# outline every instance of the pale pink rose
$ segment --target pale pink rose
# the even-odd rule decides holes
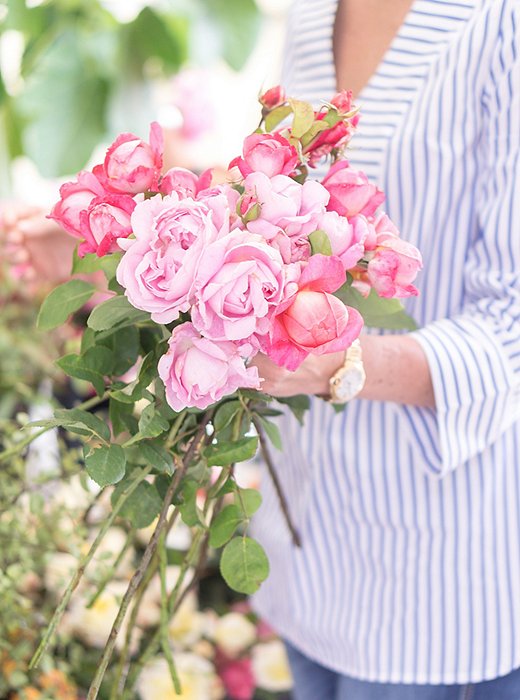
[[[328,210],[335,211],[344,216],[350,217],[360,214],[367,216],[373,215],[385,197],[383,192],[369,182],[364,172],[353,169],[346,160],[339,160],[329,170],[322,183],[330,194],[330,199],[328,205]]]
[[[345,274],[343,265],[338,257],[317,254],[311,257],[303,270],[298,283],[298,290],[295,295],[279,307],[283,310],[273,319],[273,327],[269,341],[262,348],[275,363],[292,371],[296,370],[309,354],[319,355],[344,350],[359,336],[363,323],[361,315],[354,309],[346,306],[336,297],[331,294],[345,282]]]
[[[355,218],[357,219],[364,220],[364,224],[367,228],[367,235],[365,239],[365,250],[370,251],[375,249],[379,243],[391,237],[395,238],[400,236],[400,232],[385,212],[381,212],[376,218],[370,217],[367,219],[361,216]]]
[[[157,191],[159,179],[162,167],[163,147],[163,138],[161,128],[157,122],[152,122],[150,129],[149,144],[132,133],[121,133],[107,151],[103,165],[94,167],[94,173],[100,180],[107,190],[117,193],[131,194],[131,195],[148,191]]]
[[[195,407],[203,409],[241,387],[257,389],[260,385],[257,369],[253,367],[247,368],[235,344],[230,341],[216,342],[201,336],[191,323],[184,323],[173,330],[167,353],[160,358],[158,365],[159,375],[165,386],[167,402],[177,413],[187,407]]]
[[[422,267],[422,258],[417,248],[411,244],[395,236],[389,236],[384,240],[380,242],[368,264],[367,271],[367,279],[379,296],[387,298],[397,297],[402,298],[418,295],[418,290],[412,283],[415,279],[418,272]]]
[[[82,238],[80,219],[80,213],[84,210],[86,210],[94,198],[101,197],[105,194],[105,190],[103,186],[96,176],[91,171],[80,171],[77,181],[65,183],[60,188],[60,199],[54,206],[48,218],[53,219],[70,234],[78,238]]]
[[[160,181],[159,189],[162,194],[168,195],[175,191],[181,196],[195,198],[200,191],[206,189],[211,186],[212,173],[212,169],[206,170],[199,176],[188,169],[180,167],[174,167],[167,171]]]
[[[222,228],[225,224],[231,230],[242,226],[240,218],[237,212],[237,204],[240,196],[239,192],[228,184],[226,183],[200,190],[197,194],[197,200],[203,202],[212,211],[214,224],[218,228]]]
[[[217,340],[232,340],[255,344],[255,338],[268,332],[270,328],[270,320],[284,296],[285,267],[279,253],[260,237],[251,234],[231,232],[230,234],[206,247],[200,258],[194,288],[195,302],[192,309],[192,321],[204,336]]]
[[[237,157],[229,164],[229,168],[237,166],[244,177],[254,172],[263,173],[269,177],[273,177],[280,174],[288,175],[293,172],[298,162],[298,155],[295,148],[290,144],[288,140],[279,134],[260,134],[254,133],[244,139],[243,152],[243,157]]]
[[[257,218],[248,222],[246,226],[249,231],[260,235],[268,241],[272,239],[281,231],[290,237],[299,238],[307,235],[318,228],[317,224],[325,212],[329,194],[321,184],[312,180],[307,180],[303,185],[284,175],[280,175],[270,178],[262,173],[253,173],[246,177],[243,184],[245,189],[244,196],[250,197],[250,207],[255,201],[260,206]]]
[[[272,110],[281,105],[286,101],[286,95],[285,91],[282,86],[278,85],[269,89],[260,96],[259,101],[262,106],[268,110]]]
[[[339,257],[346,271],[353,268],[363,256],[365,248],[364,243],[367,233],[367,227],[362,225],[358,217],[354,217],[350,221],[345,217],[341,216],[335,211],[325,212],[317,227],[324,231],[327,235],[330,241],[333,255]]]
[[[131,196],[107,194],[93,199],[88,208],[80,213],[81,235],[85,240],[79,245],[78,254],[82,257],[88,253],[95,253],[100,257],[120,249],[117,243],[117,238],[126,238],[132,233],[131,216],[136,204]]]
[[[188,198],[182,200],[174,193],[163,198],[158,195],[137,205],[132,216],[132,224],[135,240],[128,239],[120,242],[121,247],[126,251],[117,269],[117,278],[130,302],[136,308],[151,312],[152,319],[158,323],[168,323],[178,318],[179,314],[189,310],[192,302],[192,288],[201,254],[209,243],[228,232],[226,213],[222,214],[222,229],[215,227],[213,213],[204,203]],[[227,207],[227,199],[221,198],[221,207]]]

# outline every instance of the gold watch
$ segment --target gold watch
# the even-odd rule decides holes
[[[343,364],[335,373],[331,378],[329,382],[329,402],[336,404],[342,404],[348,402],[360,392],[365,384],[366,376],[363,364],[361,346],[359,339],[356,339],[348,349],[345,354],[345,360]]]

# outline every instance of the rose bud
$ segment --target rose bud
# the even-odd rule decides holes
[[[270,111],[283,104],[286,100],[286,96],[285,91],[282,86],[279,85],[269,89],[259,97],[259,101],[262,106],[266,110]]]

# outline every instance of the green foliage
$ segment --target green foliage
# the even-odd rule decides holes
[[[99,486],[105,486],[118,483],[125,475],[126,458],[124,450],[120,445],[113,444],[106,446],[102,446],[86,454],[85,459],[86,468],[89,475]]]
[[[56,287],[45,299],[40,310],[37,323],[40,330],[49,330],[57,327],[65,322],[71,314],[83,306],[91,297],[95,291],[95,286],[82,280],[72,279]]]
[[[309,241],[311,245],[311,250],[313,255],[318,253],[323,255],[332,256],[332,249],[330,241],[328,235],[324,231],[320,230],[316,230],[309,235]]]
[[[416,330],[417,326],[414,320],[406,313],[400,300],[396,299],[386,299],[380,297],[372,290],[366,299],[357,290],[346,284],[336,291],[334,295],[339,298],[346,304],[355,308],[360,312],[364,319],[366,326],[394,330]]]
[[[267,577],[269,573],[269,565],[267,557],[260,544],[247,536],[233,538],[224,548],[220,563],[220,570],[224,579],[230,587],[237,591],[250,595],[257,591],[260,585]]]
[[[104,331],[115,327],[122,328],[126,326],[133,326],[150,320],[150,315],[146,312],[140,311],[131,305],[125,296],[114,296],[94,308],[88,319],[88,327],[96,331]]]
[[[243,438],[232,442],[220,442],[207,448],[204,453],[208,466],[225,466],[237,462],[245,461],[255,456],[259,439],[255,436]]]

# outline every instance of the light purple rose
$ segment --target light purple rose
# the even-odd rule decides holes
[[[252,173],[246,177],[243,184],[245,189],[244,196],[249,198],[249,208],[254,199],[259,205],[258,217],[246,223],[247,229],[253,233],[259,234],[269,241],[282,231],[291,238],[300,238],[307,235],[318,228],[318,223],[325,211],[329,198],[329,194],[321,184],[312,180],[307,180],[303,185],[284,175],[280,175],[270,178],[262,173]]]
[[[324,213],[318,228],[324,231],[330,240],[333,255],[338,256],[343,264],[345,270],[349,270],[355,266],[363,256],[365,247],[364,242],[369,228],[364,224],[363,217],[355,217],[349,221],[346,217],[341,216],[334,211]]]
[[[201,336],[192,323],[185,323],[175,328],[169,341],[169,348],[166,354],[159,359],[158,372],[165,386],[167,402],[177,413],[187,407],[205,408],[242,387],[257,389],[261,387],[257,367],[246,367],[237,347],[234,343],[229,341],[217,342]]]
[[[285,267],[279,252],[270,246],[261,238],[245,232],[235,231],[205,248],[199,262],[194,289],[196,301],[192,309],[192,321],[204,336],[216,340],[232,340],[257,347],[256,336],[266,334],[270,328],[270,320],[282,298],[284,291]]]
[[[159,195],[138,204],[133,212],[131,221],[136,240],[119,240],[120,246],[126,251],[117,269],[117,280],[126,290],[126,296],[134,307],[151,312],[152,319],[158,323],[168,323],[178,318],[179,314],[189,310],[192,302],[192,288],[201,254],[210,243],[228,232],[229,212],[223,211],[219,217],[222,223],[220,229],[215,225],[213,211],[203,202],[199,202],[190,198],[180,199],[176,193],[163,198]],[[221,198],[220,205],[226,210],[228,200]]]

